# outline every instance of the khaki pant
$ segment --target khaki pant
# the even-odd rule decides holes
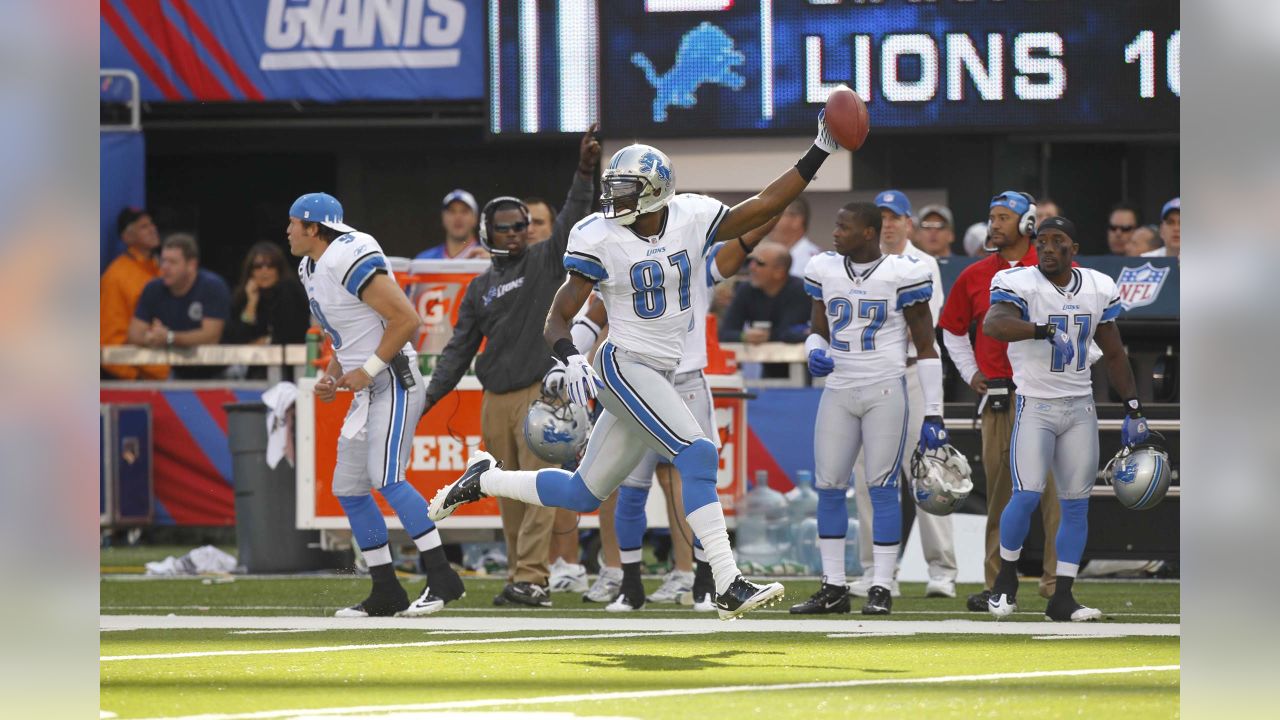
[[[1010,467],[1010,448],[1013,428],[1015,399],[1011,396],[1009,408],[1003,411],[993,411],[990,406],[984,407],[982,415],[982,458],[987,484],[987,504],[985,578],[985,588],[991,588],[1001,565],[1000,550],[1000,516],[1012,495],[1012,479]],[[1039,585],[1040,594],[1045,597],[1051,596],[1056,585],[1056,558],[1055,539],[1061,513],[1051,472],[1046,480],[1045,488],[1041,498],[1040,508],[1045,534],[1043,572]]]
[[[484,392],[481,413],[482,436],[487,450],[508,470],[536,470],[558,466],[537,457],[526,444],[523,428],[529,407],[540,395],[540,383],[535,383],[525,388],[502,394]],[[499,503],[509,562],[508,582],[528,582],[545,586],[548,581],[548,555],[555,515],[555,508],[537,506],[499,497]]]

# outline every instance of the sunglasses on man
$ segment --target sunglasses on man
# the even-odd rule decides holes
[[[1110,232],[1130,232],[1134,231],[1138,227],[1135,225],[1117,225],[1111,224],[1107,226]]]
[[[520,221],[512,224],[494,224],[493,228],[495,232],[499,233],[518,232],[524,231],[530,224],[526,221]]]

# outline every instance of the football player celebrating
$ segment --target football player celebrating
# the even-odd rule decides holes
[[[1016,611],[1017,565],[1033,512],[1037,509],[1049,470],[1053,470],[1062,514],[1055,541],[1057,550],[1056,586],[1045,613],[1047,619],[1058,621],[1090,621],[1102,616],[1099,610],[1078,604],[1073,595],[1073,585],[1086,542],[1088,503],[1099,465],[1098,423],[1092,396],[1091,375],[1087,355],[1092,339],[1101,347],[1110,384],[1125,399],[1127,414],[1122,427],[1122,441],[1127,447],[1146,440],[1149,433],[1136,392],[1134,377],[1115,321],[1122,309],[1115,281],[1099,271],[1071,266],[1078,249],[1076,228],[1070,220],[1056,215],[1041,222],[1035,238],[1038,268],[1017,267],[997,272],[990,285],[991,307],[983,322],[983,333],[1008,344],[1008,355],[1018,392],[1010,454],[1013,495],[1000,516],[1000,566],[987,607],[999,619]]]
[[[818,533],[824,583],[810,599],[791,608],[794,614],[845,613],[850,609],[845,580],[845,542],[849,518],[845,499],[856,456],[864,449],[865,474],[872,505],[873,571],[862,614],[885,615],[892,611],[891,585],[900,547],[902,524],[899,484],[903,451],[908,438],[908,405],[906,378],[908,335],[915,347],[925,412],[918,445],[923,449],[938,449],[947,443],[942,418],[942,367],[936,349],[929,301],[934,290],[929,265],[909,256],[881,254],[881,212],[870,203],[850,203],[838,211],[833,236],[835,250],[811,258],[805,270],[805,289],[814,299],[812,333],[806,341],[810,372],[816,377],[828,376],[815,419],[815,449]]]
[[[340,434],[332,489],[349,520],[354,540],[368,563],[374,586],[366,600],[336,613],[338,617],[430,615],[464,594],[463,584],[444,556],[439,532],[428,516],[428,503],[404,478],[414,430],[424,409],[425,388],[410,339],[417,333],[421,319],[393,277],[382,249],[374,238],[343,223],[343,208],[335,198],[322,192],[300,196],[291,207],[287,234],[292,254],[303,258],[298,272],[309,298],[311,311],[333,343],[334,356],[316,384],[315,393],[322,402],[331,402],[339,388],[356,393]],[[394,510],[424,558],[428,581],[420,596],[411,604],[394,571],[385,521],[371,493],[375,487]]]
[[[650,145],[630,145],[616,153],[602,175],[602,211],[580,222],[572,232],[564,262],[570,274],[552,304],[545,330],[546,340],[566,367],[566,389],[573,402],[584,403],[598,394],[605,410],[596,422],[578,471],[509,472],[496,467],[488,454],[474,455],[465,474],[432,499],[432,518],[440,520],[462,504],[492,495],[589,512],[618,487],[649,449],[670,460],[682,476],[684,509],[690,527],[702,543],[715,583],[715,607],[724,620],[779,600],[785,591],[780,583],[758,585],[741,577],[733,555],[716,489],[718,452],[673,385],[694,310],[691,285],[721,267],[719,257],[707,261],[717,237],[736,238],[776,216],[805,189],[829,154],[838,149],[820,114],[818,136],[805,156],[758,194],[731,208],[709,197],[675,193],[674,169],[666,155]],[[610,335],[590,364],[570,340],[570,322],[595,286],[600,289],[610,322]]]

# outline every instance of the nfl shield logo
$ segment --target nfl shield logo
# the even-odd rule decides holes
[[[1137,268],[1124,267],[1117,280],[1119,296],[1122,307],[1127,311],[1137,307],[1149,305],[1155,301],[1170,271],[1168,267],[1157,267],[1148,262]]]

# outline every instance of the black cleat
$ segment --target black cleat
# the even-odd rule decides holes
[[[981,592],[969,595],[966,604],[967,610],[971,612],[988,612],[988,603],[991,596],[991,591],[984,589]]]
[[[353,606],[336,611],[334,616],[341,618],[364,617],[389,617],[405,611],[410,607],[410,602],[406,592],[398,581],[383,583],[376,583],[367,598]]]
[[[752,610],[771,605],[781,600],[785,592],[784,587],[776,582],[763,585],[756,585],[739,575],[733,582],[725,593],[716,595],[714,603],[721,620],[732,620]]]
[[[461,505],[474,502],[486,497],[480,488],[480,480],[483,473],[493,468],[498,468],[502,465],[489,453],[480,451],[472,456],[463,475],[456,481],[439,490],[430,503],[429,516],[433,521],[438,522],[448,517]]]
[[[552,607],[552,602],[547,587],[528,582],[516,582],[506,587],[501,595],[512,605],[521,605],[529,607]]]
[[[610,612],[627,612],[643,608],[646,601],[646,595],[640,571],[640,562],[623,564],[623,576],[618,597],[604,609]]]
[[[806,601],[795,605],[790,608],[790,614],[837,614],[850,612],[850,603],[847,586],[826,583],[825,580],[818,591]]]
[[[879,585],[874,585],[869,588],[866,602],[862,608],[861,612],[865,615],[890,615],[892,606],[892,598],[890,589]]]
[[[710,564],[704,561],[695,561],[694,579],[691,591],[683,596],[680,601],[683,605],[694,605],[696,610],[709,610],[714,609],[715,586]]]
[[[465,597],[466,591],[462,580],[452,566],[446,564],[437,568],[433,568],[428,571],[428,586],[434,595],[440,598],[443,602],[448,603]]]
[[[507,591],[512,587],[512,583],[506,583],[503,588],[498,594],[494,596],[492,603],[495,606],[505,606],[510,604],[506,596]]]
[[[1100,610],[1081,605],[1070,594],[1062,595],[1056,594],[1049,601],[1045,614],[1045,620],[1061,622],[1086,622],[1100,619],[1102,614]]]

